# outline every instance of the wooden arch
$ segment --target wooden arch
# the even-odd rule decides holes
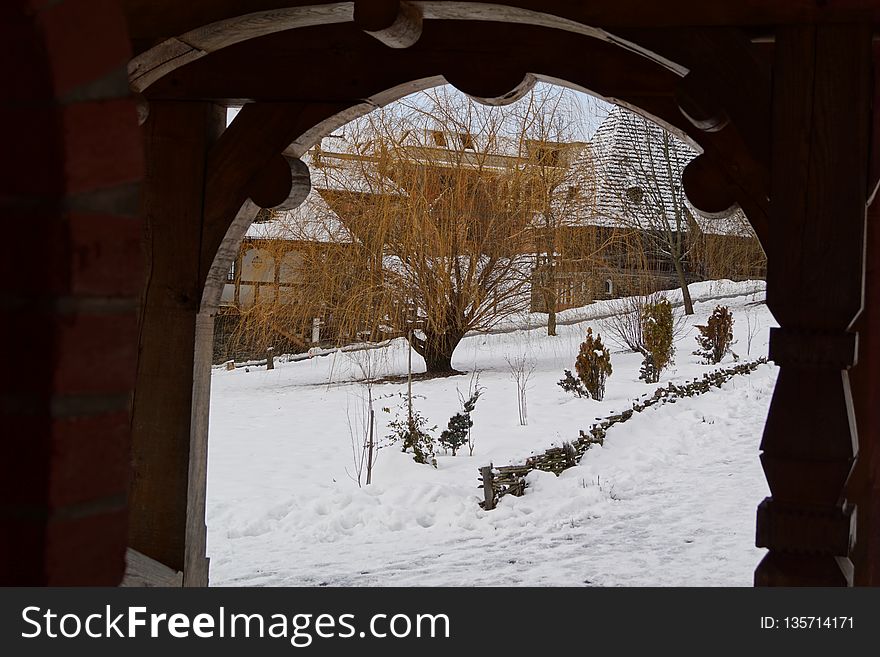
[[[132,493],[132,546],[198,585],[208,582],[204,545],[204,483],[214,287],[256,207],[298,203],[308,190],[307,173],[297,159],[325,130],[414,90],[446,81],[487,103],[508,102],[539,78],[572,86],[631,107],[690,139],[703,152],[685,172],[686,192],[698,208],[715,214],[739,202],[758,232],[769,256],[768,303],[782,326],[771,340],[771,356],[783,367],[764,436],[762,461],[773,493],[759,511],[758,544],[771,550],[755,575],[761,584],[845,584],[854,581],[849,556],[855,539],[855,515],[844,490],[858,450],[847,371],[856,363],[855,324],[863,305],[865,208],[872,186],[868,181],[873,12],[784,1],[769,3],[697,3],[678,0],[656,7],[628,0],[588,3],[521,0],[491,4],[476,2],[291,2],[282,0],[199,2],[163,17],[152,2],[127,2],[137,54],[130,66],[132,86],[142,93],[150,115],[144,126],[148,167],[143,212],[149,223],[151,277],[144,304],[138,378],[133,415],[135,481]],[[862,544],[865,578],[875,577],[876,543]],[[219,106],[248,103],[225,133]],[[833,289],[809,268],[821,260],[823,274],[840,284]],[[862,491],[875,490],[873,475],[864,476]],[[863,391],[876,390],[876,377],[867,376]],[[876,345],[876,320],[864,334]],[[876,441],[876,414],[868,425]]]

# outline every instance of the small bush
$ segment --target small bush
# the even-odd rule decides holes
[[[639,377],[649,383],[659,382],[660,374],[673,362],[675,322],[672,306],[668,299],[662,297],[644,306],[642,313],[642,328],[644,344],[644,359]]]
[[[593,337],[592,329],[588,328],[585,340],[580,346],[579,353],[576,359],[575,367],[579,377],[589,395],[598,400],[602,400],[604,396],[606,381],[612,372],[609,352],[602,343],[600,334]]]
[[[698,350],[692,353],[703,358],[707,364],[718,364],[729,351],[733,340],[733,328],[734,320],[728,307],[718,305],[709,317],[706,325],[697,325],[700,335],[695,338],[699,346]]]
[[[470,414],[474,409],[477,401],[482,393],[482,388],[477,387],[472,393],[470,397],[462,402],[462,411],[451,417],[447,425],[447,429],[442,432],[439,438],[440,445],[451,451],[454,457],[458,449],[469,442],[469,438],[470,430],[474,424]]]
[[[565,376],[556,383],[565,391],[572,393],[579,397],[589,397],[589,393],[578,378],[574,377],[571,371],[566,369],[564,372]]]
[[[389,423],[392,433],[387,437],[392,444],[402,440],[402,451],[406,453],[409,448],[413,451],[413,459],[416,463],[433,465],[436,469],[437,465],[434,449],[434,439],[430,432],[436,430],[437,427],[427,428],[428,420],[417,410],[413,408],[411,421],[406,415],[399,412],[393,421]]]

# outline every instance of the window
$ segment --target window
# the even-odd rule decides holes
[[[644,192],[641,187],[635,186],[631,186],[626,191],[626,197],[628,201],[636,205],[640,205],[644,199]]]
[[[613,287],[613,282],[610,278],[605,280],[604,289],[605,295],[608,297],[612,297],[614,292]]]
[[[442,131],[438,130],[431,130],[431,137],[433,142],[436,146],[447,147],[446,137]]]
[[[237,261],[233,260],[227,273],[227,282],[234,282],[235,278],[236,268],[236,262]]]
[[[462,133],[458,133],[458,138],[462,149],[475,150],[475,147],[472,135],[466,131]]]
[[[572,201],[578,198],[580,190],[578,186],[574,185],[569,185],[567,191],[567,201]]]
[[[560,150],[559,148],[533,143],[529,143],[528,147],[530,155],[533,156],[538,163],[545,166],[559,166],[560,158]]]

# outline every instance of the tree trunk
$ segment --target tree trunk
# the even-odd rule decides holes
[[[422,340],[413,336],[411,346],[416,352],[424,358],[426,365],[426,373],[446,373],[457,372],[452,368],[451,361],[455,349],[463,336],[449,333],[439,334],[426,333],[426,338]]]
[[[444,373],[454,371],[451,365],[452,354],[439,349],[428,349],[423,355],[426,365],[426,373]]]
[[[683,295],[684,311],[686,315],[693,315],[694,311],[693,304],[685,277],[683,267],[680,261],[676,260],[675,259],[674,264],[680,288]]]
[[[554,289],[549,286],[545,287],[544,296],[545,307],[548,313],[547,328],[547,332],[548,336],[556,336],[556,312],[557,298]]]

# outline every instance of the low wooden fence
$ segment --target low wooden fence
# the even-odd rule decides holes
[[[652,396],[644,395],[633,403],[631,408],[619,413],[612,414],[592,425],[588,432],[580,431],[578,438],[527,458],[524,464],[495,467],[491,464],[480,468],[479,479],[484,498],[479,505],[486,510],[494,509],[501,497],[509,494],[519,496],[524,494],[526,486],[525,478],[533,470],[552,472],[558,476],[563,471],[578,464],[583,454],[596,444],[603,445],[606,433],[612,426],[628,421],[633,415],[658,404],[673,403],[684,397],[698,396],[722,385],[735,376],[750,373],[768,361],[765,357],[756,360],[711,372],[680,385],[673,383],[656,389]]]

